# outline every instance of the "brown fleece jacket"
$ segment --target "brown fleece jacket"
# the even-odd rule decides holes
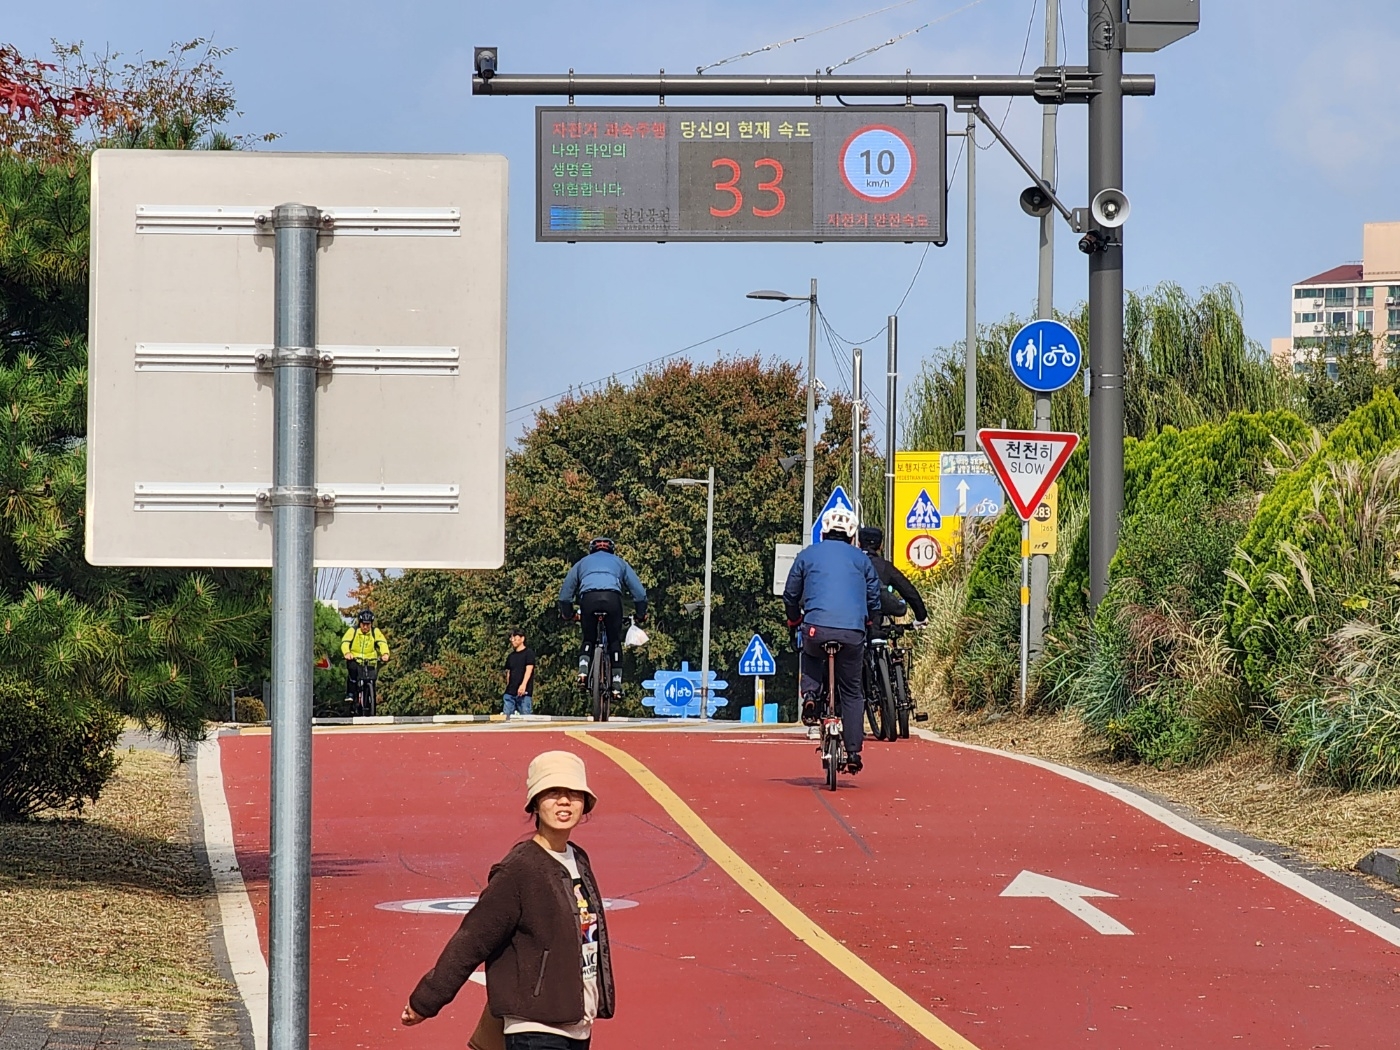
[[[435,966],[419,981],[408,1002],[423,1017],[434,1017],[456,994],[479,964],[485,963],[490,1012],[498,1017],[511,1016],[550,1025],[574,1024],[583,1018],[582,949],[578,913],[569,872],[533,839],[518,844],[490,872],[487,886],[443,950]],[[585,894],[598,920],[598,1018],[613,1017],[614,995],[608,936],[601,897],[586,852],[574,843],[575,856]]]

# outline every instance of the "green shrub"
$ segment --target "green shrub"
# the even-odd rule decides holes
[[[87,801],[95,801],[118,764],[113,750],[122,730],[122,719],[104,708],[82,713],[64,710],[41,692],[12,680],[0,680],[0,821],[22,820],[45,808],[80,812]]]
[[[234,718],[237,723],[261,723],[268,720],[267,710],[262,699],[258,697],[244,696],[235,698],[234,709]]]
[[[1267,702],[1275,698],[1279,671],[1294,662],[1309,645],[1309,637],[1339,627],[1343,614],[1322,625],[1300,619],[1313,614],[1311,589],[1321,592],[1323,610],[1386,581],[1352,555],[1358,537],[1347,535],[1375,517],[1366,511],[1363,495],[1328,497],[1324,493],[1343,482],[1337,466],[1348,461],[1366,465],[1400,444],[1400,400],[1390,390],[1382,390],[1366,405],[1353,412],[1299,468],[1282,477],[1263,500],[1233,562],[1224,596],[1225,623],[1232,643],[1244,653],[1243,673],[1251,688]]]
[[[1400,780],[1400,447],[1365,465],[1351,458],[1329,464],[1325,474],[1316,478],[1308,496],[1311,509],[1300,517],[1299,545],[1282,540],[1283,567],[1267,579],[1261,604],[1274,618],[1259,620],[1251,636],[1260,651],[1286,654],[1269,672],[1268,684],[1275,701],[1273,712],[1287,752],[1306,776],[1343,787],[1393,784]]]

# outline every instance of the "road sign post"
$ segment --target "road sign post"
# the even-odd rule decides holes
[[[978,442],[1022,522],[1021,549],[1022,560],[1020,596],[1021,622],[1020,677],[1020,706],[1024,710],[1027,700],[1029,656],[1030,547],[1030,522],[1079,442],[1078,434],[1068,433],[982,429],[977,436]]]
[[[755,633],[739,662],[739,674],[754,677],[755,698],[754,711],[754,721],[759,724],[765,722],[765,688],[764,677],[774,675],[776,671],[776,662],[771,652],[760,635]]]
[[[270,566],[272,570],[272,696],[267,1037],[270,1050],[304,1050],[309,1041],[311,758],[314,573],[319,548],[323,564],[498,568],[504,545],[503,323],[506,165],[499,157],[334,156],[102,149],[92,159],[92,286],[86,556],[95,565]],[[368,402],[376,407],[377,439],[372,449],[352,439]],[[474,514],[460,513],[462,491],[473,492]],[[273,202],[293,195],[319,204]],[[425,461],[424,447],[446,451]]]

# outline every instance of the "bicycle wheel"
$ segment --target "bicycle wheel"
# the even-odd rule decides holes
[[[837,737],[828,734],[824,740],[824,757],[826,768],[826,779],[829,790],[835,791],[837,787],[837,773],[839,761],[839,749]]]
[[[876,668],[879,685],[879,693],[884,731],[884,739],[894,741],[898,739],[896,719],[896,695],[892,687],[889,660],[886,653],[877,658]]]
[[[607,686],[607,670],[605,666],[606,658],[601,646],[597,646],[594,651],[589,670],[589,690],[591,701],[591,714],[594,721],[600,723],[603,719],[603,700],[604,692]]]
[[[883,739],[884,731],[881,719],[881,709],[877,693],[878,687],[876,675],[872,673],[870,656],[863,657],[862,679],[864,712],[871,734],[876,739]]]
[[[612,698],[612,677],[613,669],[610,656],[603,654],[602,659],[603,673],[599,676],[602,684],[601,697],[601,721],[605,722],[609,720]]]
[[[893,683],[898,725],[898,736],[903,739],[909,739],[909,730],[910,712],[912,708],[912,701],[909,697],[904,664],[901,660],[893,666]]]
[[[375,717],[377,713],[377,687],[375,679],[371,679],[366,684],[366,691],[368,699],[369,717]]]

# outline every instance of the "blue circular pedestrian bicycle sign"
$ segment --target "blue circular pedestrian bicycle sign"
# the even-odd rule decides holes
[[[1063,388],[1074,378],[1080,366],[1082,355],[1081,345],[1072,330],[1057,320],[1035,320],[1022,328],[1013,338],[1009,347],[1010,366],[1015,377],[1022,385],[1034,392],[1049,393]]]

